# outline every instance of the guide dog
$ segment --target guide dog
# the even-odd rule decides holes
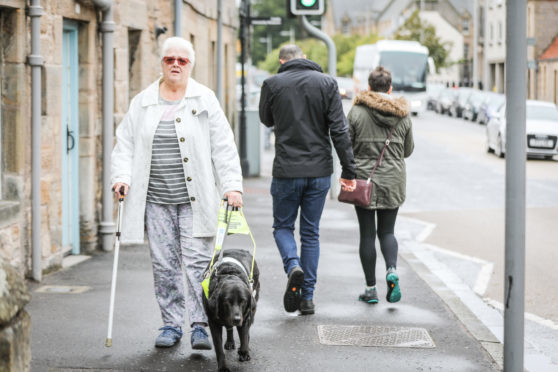
[[[252,255],[247,251],[240,249],[223,250],[222,260],[216,264],[210,277],[208,295],[203,297],[204,308],[207,315],[218,364],[218,372],[230,371],[226,365],[222,336],[222,327],[227,328],[227,337],[224,347],[228,350],[233,350],[235,346],[233,335],[233,327],[237,328],[241,346],[238,350],[239,361],[250,361],[249,346],[249,331],[254,320],[259,292],[259,271],[256,263],[254,262],[252,286],[249,281],[249,277],[252,264]]]

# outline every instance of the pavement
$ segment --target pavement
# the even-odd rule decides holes
[[[239,363],[236,351],[225,352],[231,371],[305,371],[309,369],[326,371],[501,371],[502,345],[464,303],[463,296],[458,296],[446,283],[443,275],[437,275],[419,259],[425,226],[406,218],[398,220],[396,229],[400,250],[398,269],[403,300],[392,305],[385,300],[386,289],[384,261],[378,249],[377,273],[380,302],[374,306],[359,302],[358,297],[364,287],[364,278],[358,254],[358,224],[353,207],[327,199],[321,222],[321,253],[315,297],[316,315],[306,316],[285,312],[281,302],[287,279],[273,238],[269,170],[272,153],[263,153],[261,177],[245,179],[244,213],[257,243],[256,259],[260,269],[261,292],[254,324],[251,330],[251,361]],[[154,341],[162,324],[154,293],[148,245],[121,246],[116,297],[112,348],[105,347],[113,257],[112,253],[96,252],[89,258],[44,277],[42,283],[29,283],[32,299],[27,307],[32,319],[32,371],[209,371],[218,369],[214,351],[195,351],[191,349],[188,331],[180,343],[169,349],[154,348]],[[245,236],[229,236],[223,247],[252,249],[250,239]]]

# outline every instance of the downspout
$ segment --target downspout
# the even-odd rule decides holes
[[[181,20],[182,12],[182,4],[183,0],[175,0],[174,5],[175,3],[174,9],[175,7],[174,22],[174,32],[175,36],[181,37],[182,35],[182,24]]]
[[[40,0],[32,0],[28,10],[28,14],[31,18],[31,53],[28,57],[28,62],[32,70],[32,98],[31,102],[32,136],[31,150],[32,154],[32,278],[37,281],[41,281],[42,276],[41,237],[41,219],[40,210],[41,198],[40,187],[41,165],[41,143],[40,139],[41,121],[41,67],[43,64],[43,59],[40,53],[40,18],[42,14],[42,8],[40,5]]]
[[[216,90],[216,94],[221,106],[225,106],[223,100],[223,84],[222,79],[223,57],[223,45],[222,30],[223,26],[222,11],[222,0],[218,0],[217,3],[217,54],[217,61]]]
[[[103,61],[102,82],[103,98],[102,105],[103,125],[102,129],[103,157],[102,190],[102,219],[99,230],[102,240],[102,249],[105,251],[112,251],[115,228],[113,217],[113,202],[111,189],[111,156],[114,140],[114,75],[114,65],[113,34],[115,27],[113,16],[112,0],[93,0],[93,4],[102,10],[103,16],[103,20],[101,26],[103,45]]]

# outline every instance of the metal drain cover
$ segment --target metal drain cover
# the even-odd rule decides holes
[[[82,293],[87,291],[91,288],[87,286],[72,286],[50,285],[45,285],[37,289],[36,292],[43,293],[67,294],[77,294]]]
[[[422,328],[395,327],[383,326],[354,326],[332,325],[318,325],[318,332],[320,343],[326,345],[355,346],[397,347],[416,348],[435,348],[434,342],[426,329]]]

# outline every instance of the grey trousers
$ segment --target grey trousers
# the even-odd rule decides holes
[[[185,322],[186,303],[188,307],[188,313],[191,327],[195,323],[207,323],[207,318],[203,308],[201,283],[203,274],[211,258],[211,244],[214,238],[193,238],[193,216],[190,204],[168,205],[146,202],[145,219],[151,254],[154,280],[155,295],[159,305],[164,325],[182,328]],[[186,274],[186,287],[184,283],[183,270]]]

